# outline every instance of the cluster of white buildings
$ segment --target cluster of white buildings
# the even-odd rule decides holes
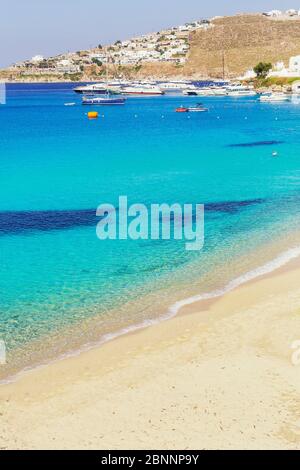
[[[123,41],[118,41],[113,45],[87,51],[83,51],[76,53],[70,53],[46,59],[42,55],[37,55],[26,61],[14,65],[10,69],[24,69],[26,73],[34,73],[45,74],[49,73],[72,74],[82,71],[84,67],[90,65],[110,62],[121,66],[139,65],[147,62],[171,62],[179,64],[185,64],[190,47],[189,42],[189,37],[192,32],[201,29],[205,30],[212,27],[212,25],[209,20],[201,20],[182,25],[156,33],[149,34]]]
[[[139,38],[135,38],[129,41],[124,41],[118,46],[109,49],[110,55],[115,63],[122,65],[132,65],[140,63],[149,62],[172,61],[180,63],[185,62],[189,47],[188,34],[182,33],[176,34],[167,32],[163,33],[146,35]]]
[[[285,11],[277,10],[272,10],[268,12],[264,12],[263,15],[271,18],[291,18],[300,16],[300,10],[293,9],[289,9]]]
[[[287,67],[283,61],[278,62],[274,64],[272,70],[269,72],[268,77],[285,78],[296,78],[300,77],[300,55],[294,56],[289,59],[289,64]],[[252,79],[256,77],[256,75],[253,69],[249,69],[243,76],[237,78],[243,80]]]
[[[294,56],[289,59],[289,64],[287,68],[284,63],[285,62],[279,62],[274,65],[272,70],[269,75],[271,77],[276,77],[289,78],[300,77],[300,55],[296,56]]]
[[[29,74],[33,73],[46,74],[52,73],[65,74],[71,74],[80,72],[80,65],[74,61],[72,55],[67,54],[47,59],[40,55],[36,55],[29,60],[15,64],[9,69],[14,70],[22,69]]]
[[[189,36],[191,32],[200,29],[206,29],[212,27],[208,20],[202,20],[165,30],[158,33],[153,33],[130,39],[131,40],[120,41],[102,51],[90,55],[91,59],[96,59],[104,63],[107,61],[107,57],[116,64],[121,65],[135,65],[147,62],[174,62],[180,64],[185,63],[189,48]]]

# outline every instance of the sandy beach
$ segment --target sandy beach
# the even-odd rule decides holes
[[[300,338],[300,270],[294,261],[289,267],[245,285],[213,302],[195,304],[185,308],[176,318],[135,333],[121,337],[98,348],[27,373],[13,383],[0,386],[0,449],[300,449],[300,364],[292,360],[292,344]]]

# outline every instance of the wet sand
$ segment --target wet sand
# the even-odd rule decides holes
[[[289,270],[285,267],[269,276],[255,280],[211,302],[194,304],[183,308],[178,316],[170,320],[119,338],[73,358],[68,358],[24,374],[16,382],[0,386],[0,448],[5,449],[300,449],[300,354],[293,356],[292,344],[300,338],[300,269],[294,261]]]

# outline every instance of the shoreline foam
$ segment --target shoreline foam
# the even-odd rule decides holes
[[[239,287],[272,273],[287,265],[292,261],[300,257],[300,245],[286,250],[278,255],[270,261],[258,267],[251,270],[227,283],[223,288],[215,290],[183,299],[172,304],[165,313],[153,319],[148,319],[134,325],[126,327],[111,333],[108,333],[100,337],[99,340],[87,343],[78,348],[62,354],[55,358],[35,365],[26,367],[18,372],[0,380],[0,386],[9,384],[17,381],[25,375],[33,371],[43,368],[60,361],[70,358],[77,357],[83,353],[96,349],[111,341],[113,341],[123,336],[128,335],[172,319],[178,315],[181,309],[194,304],[204,301],[218,299],[231,292]]]
[[[300,449],[300,421],[299,405],[300,383],[299,369],[292,362],[292,345],[300,337],[300,315],[299,260],[274,275],[256,279],[226,294],[213,303],[206,303],[200,312],[196,304],[190,312],[131,335],[125,335],[114,342],[108,342],[102,347],[31,372],[18,381],[0,387],[0,448],[5,449],[163,449]]]

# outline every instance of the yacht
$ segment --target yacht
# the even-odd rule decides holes
[[[211,92],[212,92],[211,96],[226,96],[228,95],[228,91],[227,91],[226,87],[216,86],[212,87],[211,88]]]
[[[235,83],[226,87],[227,92],[228,96],[235,97],[254,96],[258,95],[253,86],[249,86],[243,85],[240,83]]]
[[[191,90],[195,90],[198,88],[190,82],[186,81],[187,82],[181,81],[173,81],[171,82],[167,82],[159,83],[158,86],[159,86],[161,90],[168,92],[184,91],[187,89]]]
[[[131,95],[163,95],[164,91],[159,87],[155,85],[147,84],[141,84],[143,85],[138,85],[126,86],[122,88],[122,94]]]
[[[82,99],[82,104],[85,105],[124,105],[126,100],[125,98],[111,98],[109,94],[108,93],[105,97],[93,96],[84,96]]]
[[[260,97],[260,101],[263,102],[284,102],[289,101],[291,97],[290,96],[286,94],[281,92],[276,92],[278,93],[265,94]]]
[[[184,96],[185,95],[192,96],[226,96],[228,93],[226,87],[212,86],[210,87],[195,87],[195,89],[191,89],[189,88],[183,91]]]
[[[84,94],[106,94],[107,92],[107,88],[103,83],[99,83],[97,84],[93,84],[81,86],[74,88],[74,92]]]

